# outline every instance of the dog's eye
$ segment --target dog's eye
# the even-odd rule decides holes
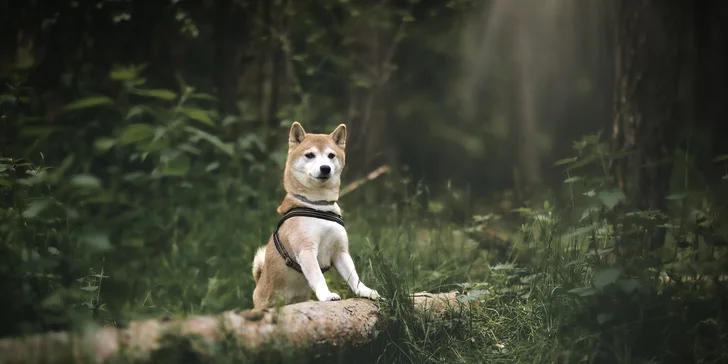
[[[309,159],[312,159],[316,156],[312,153],[308,153],[304,155],[306,156],[305,157]]]
[[[327,157],[330,159],[332,159],[336,156],[332,153],[331,153],[327,155],[329,156]]]

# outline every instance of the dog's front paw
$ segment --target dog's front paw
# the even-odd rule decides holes
[[[340,301],[341,299],[339,295],[335,293],[331,292],[325,292],[327,293],[317,294],[317,299],[320,301]]]
[[[368,296],[369,299],[374,300],[381,300],[382,298],[376,290],[372,290],[372,291]]]
[[[373,300],[377,300],[381,299],[381,297],[377,291],[367,288],[363,288],[359,290],[358,295],[359,296],[363,298],[367,298]]]

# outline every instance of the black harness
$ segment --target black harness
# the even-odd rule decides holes
[[[311,217],[331,221],[337,223],[343,227],[344,223],[343,218],[339,215],[332,212],[322,211],[306,207],[294,207],[286,212],[279,221],[273,233],[273,239],[276,249],[284,260],[287,266],[303,274],[301,267],[287,252],[281,243],[278,232],[279,229],[286,220],[293,217]],[[330,266],[325,268],[320,268],[323,274],[331,268]]]

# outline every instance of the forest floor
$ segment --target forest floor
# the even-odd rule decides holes
[[[492,206],[465,224],[454,224],[435,213],[425,218],[405,208],[379,206],[375,216],[373,206],[361,206],[362,210],[347,211],[347,223],[355,261],[363,279],[390,299],[381,305],[386,327],[376,343],[363,350],[339,353],[326,359],[330,362],[389,363],[656,363],[721,362],[728,359],[728,333],[725,321],[725,283],[714,275],[698,274],[698,263],[689,263],[696,252],[669,239],[664,250],[680,255],[670,264],[656,263],[645,255],[617,257],[619,236],[606,218],[587,225],[572,220],[558,209],[556,203],[541,202],[538,208],[517,208],[506,198],[483,205]],[[402,294],[422,290],[432,292],[459,291],[461,301],[471,307],[470,314],[456,318],[444,329],[436,330],[412,314]],[[334,273],[326,276],[333,290],[348,298],[352,296],[343,281]],[[715,259],[703,258],[705,264],[714,264],[726,254],[713,251]],[[221,362],[238,362],[222,353]],[[607,194],[602,202],[612,205]],[[639,242],[637,235],[631,235],[635,243]]]
[[[477,212],[454,208],[463,197],[457,195],[430,201],[424,210],[415,197],[388,203],[367,195],[354,197],[364,202],[355,205],[348,194],[342,201],[352,255],[362,279],[388,299],[380,305],[384,324],[375,344],[323,358],[311,358],[311,362],[400,363],[728,363],[728,326],[726,322],[726,247],[723,228],[709,208],[684,195],[682,205],[690,217],[669,218],[653,212],[618,210],[624,196],[617,191],[588,188],[584,191],[570,190],[564,198],[544,195],[516,206],[508,192],[480,204]],[[123,227],[136,231],[147,241],[122,240],[115,255],[91,250],[86,260],[77,259],[79,266],[89,267],[85,276],[64,287],[56,277],[34,275],[54,289],[41,299],[21,295],[3,315],[4,320],[38,332],[68,326],[67,317],[78,323],[121,327],[131,320],[169,315],[216,314],[225,310],[250,308],[253,283],[249,271],[255,249],[265,243],[276,220],[274,202],[251,208],[230,197],[232,191],[240,191],[236,178],[219,182],[218,188],[185,195],[170,194],[138,208],[151,216]],[[471,306],[470,314],[453,318],[445,328],[437,330],[413,314],[405,296],[410,292],[447,292],[460,291],[460,301]],[[41,220],[40,207],[32,204],[23,212],[40,244],[52,244],[56,220]],[[353,295],[337,274],[326,274],[331,289],[346,299]],[[659,228],[668,230],[663,248],[652,251],[643,248]],[[22,300],[37,306],[41,316],[19,318],[17,308]],[[213,362],[228,363],[247,362],[222,349]],[[182,362],[184,352],[165,351],[164,362]],[[157,243],[170,245],[153,254],[154,233],[165,228]],[[90,245],[103,243],[98,234],[83,237]],[[46,269],[39,258],[36,266],[22,265],[11,269]],[[44,248],[57,256],[59,250],[49,245]]]

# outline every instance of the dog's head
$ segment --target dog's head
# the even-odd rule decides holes
[[[284,182],[289,192],[314,192],[318,190],[336,189],[337,195],[340,184],[340,176],[345,164],[345,151],[347,132],[345,124],[341,124],[330,134],[318,134],[306,133],[302,126],[299,122],[294,122],[290,128],[289,137],[289,145]],[[290,191],[289,188],[302,191]]]

